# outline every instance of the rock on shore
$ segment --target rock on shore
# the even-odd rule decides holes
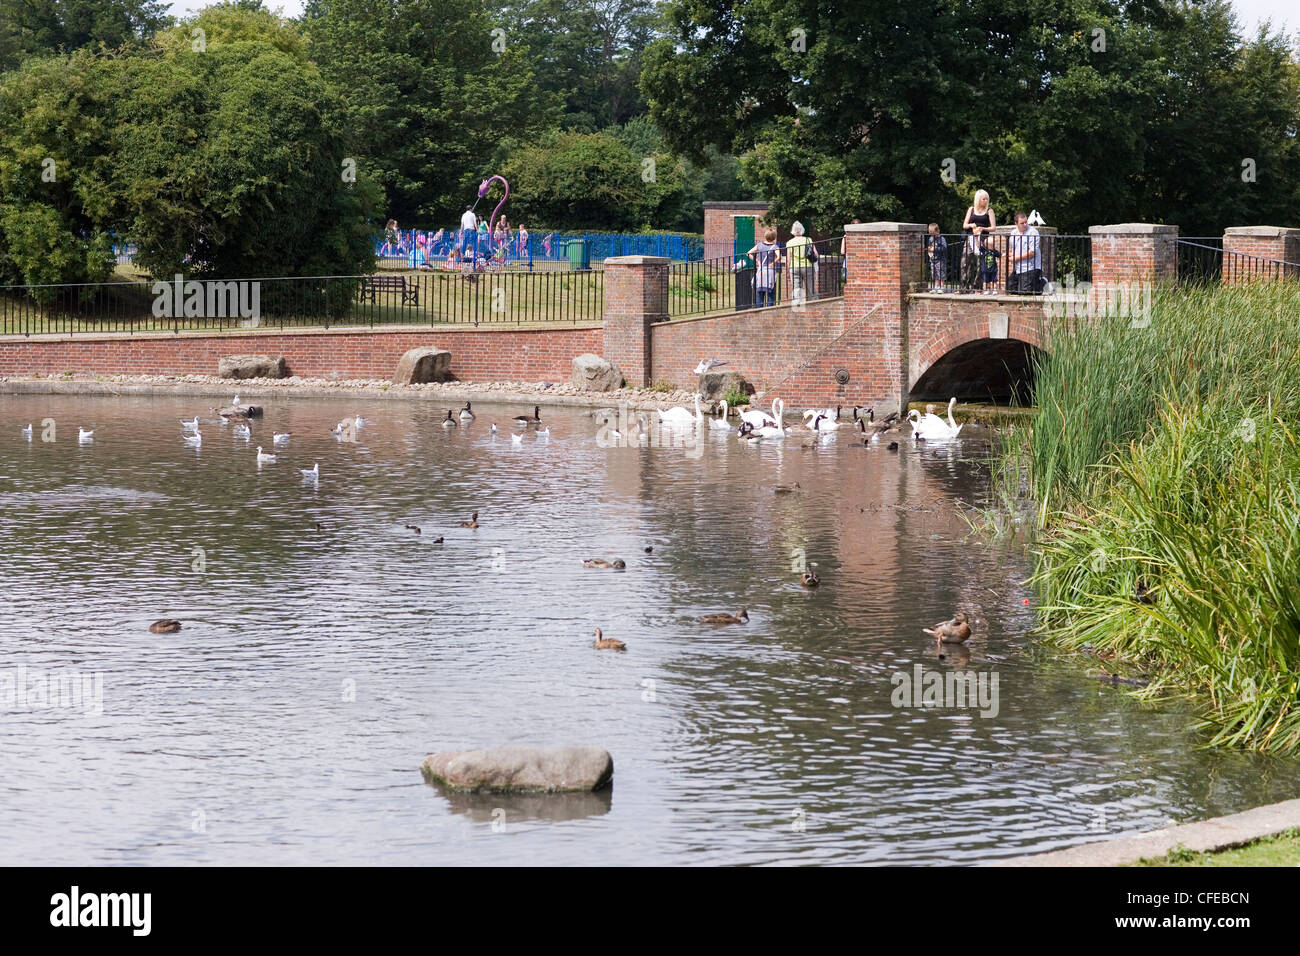
[[[424,775],[433,782],[453,790],[503,792],[566,792],[599,790],[612,780],[613,764],[611,755],[601,748],[581,746],[547,748],[535,747],[505,747],[491,750],[453,751],[430,754],[421,765]]]
[[[218,373],[221,378],[242,380],[253,379],[280,379],[285,377],[287,371],[285,358],[266,355],[241,354],[221,357],[218,363]]]
[[[575,356],[572,362],[571,384],[587,391],[607,392],[620,388],[624,381],[624,376],[618,368],[602,357],[591,353]]]

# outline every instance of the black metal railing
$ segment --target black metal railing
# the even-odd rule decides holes
[[[762,271],[749,256],[730,256],[673,264],[669,268],[668,309],[670,317],[678,317],[744,310],[788,303],[797,299],[807,302],[842,295],[846,276],[842,236],[810,243],[811,253],[783,248],[780,266]]]
[[[1300,263],[1278,260],[1225,249],[1222,237],[1186,237],[1176,241],[1178,276],[1179,282],[1185,284],[1237,284],[1263,280],[1292,279],[1300,278]]]
[[[598,271],[518,272],[501,270],[476,273],[454,271],[299,278],[170,281],[0,287],[0,334],[59,334],[349,326],[466,324],[470,325],[601,322],[603,315],[604,274]]]
[[[966,293],[995,292],[1002,295],[1008,291],[1007,275],[1015,270],[1010,258],[1029,250],[1028,240],[1013,232],[983,236],[983,245],[966,234],[943,234],[941,245],[927,234],[924,249],[924,289],[919,291]],[[1091,281],[1091,236],[1042,234],[1038,238],[1038,266],[1041,278],[1037,289],[1016,289],[1026,294],[1040,294],[1052,286]]]

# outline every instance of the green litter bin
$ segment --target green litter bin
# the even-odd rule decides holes
[[[569,240],[566,245],[566,253],[571,265],[571,270],[590,270],[589,252],[586,240]]]

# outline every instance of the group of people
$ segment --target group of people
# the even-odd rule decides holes
[[[989,194],[984,190],[978,190],[964,217],[958,291],[964,293],[997,294],[1000,262],[1005,254],[990,241],[997,228],[996,216],[991,206]],[[1040,236],[1035,226],[1029,224],[1029,215],[1022,211],[1014,214],[1015,228],[1006,239],[1006,293],[1036,295],[1042,291],[1043,275]],[[937,223],[930,223],[924,251],[930,266],[931,291],[948,293],[948,244]]]
[[[490,232],[488,222],[467,209],[461,219],[460,230],[449,233],[441,229],[432,234],[421,231],[414,232],[408,244],[394,218],[387,221],[384,242],[378,251],[378,256],[390,258],[405,256],[410,269],[434,269],[433,259],[442,257],[441,267],[445,269],[459,269],[462,263],[475,263],[479,258],[504,257],[509,252],[512,242],[510,224],[504,216],[495,224],[495,228]],[[531,254],[528,230],[520,224],[513,240],[517,258],[525,260],[531,265]]]
[[[796,221],[791,224],[791,238],[785,244],[784,254],[777,240],[777,231],[772,227],[767,228],[763,237],[746,254],[754,262],[754,307],[759,308],[776,304],[776,287],[782,264],[789,262],[794,301],[806,301],[817,298],[817,262],[820,257],[814,243],[806,236],[802,222]]]

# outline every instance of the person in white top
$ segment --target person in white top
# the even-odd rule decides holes
[[[467,208],[463,214],[460,221],[461,235],[461,243],[462,253],[469,252],[473,246],[477,224],[477,218],[471,208]]]
[[[1038,294],[1042,269],[1039,234],[1036,228],[1028,223],[1028,216],[1023,212],[1016,212],[1015,217],[1015,231],[1011,233],[1008,244],[1008,270],[1006,290],[1009,294]]]

